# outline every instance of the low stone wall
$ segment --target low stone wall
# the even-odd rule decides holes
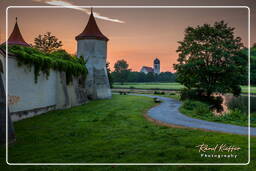
[[[16,121],[30,117],[44,113],[51,110],[62,109],[83,104],[87,102],[87,93],[85,87],[79,84],[78,78],[73,79],[73,82],[68,85],[66,83],[66,74],[53,70],[51,70],[48,78],[43,74],[41,72],[37,82],[35,84],[34,67],[29,68],[25,66],[18,66],[17,60],[15,56],[9,56],[8,61],[8,93],[9,109],[11,113],[11,117],[13,121]],[[5,55],[0,54],[0,59],[4,65],[5,64]],[[2,74],[5,85],[6,81],[5,75],[6,71],[6,67],[4,66],[4,74]]]

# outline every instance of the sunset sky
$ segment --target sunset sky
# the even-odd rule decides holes
[[[247,8],[239,9],[161,9],[157,8],[147,9],[142,8],[138,9],[131,8],[127,9],[104,9],[94,8],[94,12],[97,12],[96,17],[97,24],[102,32],[110,39],[108,43],[108,55],[107,59],[112,67],[118,59],[124,59],[128,62],[131,69],[138,72],[142,66],[151,66],[155,57],[159,58],[161,62],[161,71],[173,71],[172,65],[176,62],[178,55],[176,52],[178,45],[177,41],[183,40],[184,34],[184,29],[188,26],[194,26],[201,25],[205,23],[212,24],[216,21],[224,20],[231,26],[236,28],[235,32],[236,36],[240,36],[245,46],[247,46],[248,34],[247,30],[248,18],[248,12]],[[12,30],[15,22],[15,17],[18,16],[18,23],[23,36],[27,43],[33,43],[34,38],[38,35],[50,31],[63,42],[63,48],[72,54],[76,53],[76,42],[75,37],[82,32],[89,18],[88,10],[78,8],[76,9],[45,9],[40,8],[34,9],[19,9],[9,9],[9,35]],[[54,1],[48,0],[0,0],[0,7],[1,11],[0,16],[0,42],[5,42],[5,9],[9,6],[15,6],[26,5],[35,6],[48,5],[50,6],[58,4],[63,5],[113,5],[226,5],[230,5],[234,6],[241,5],[245,5],[251,7],[251,43],[256,42],[255,33],[256,15],[255,13],[256,1],[250,0],[245,3],[239,0],[223,0],[217,3],[210,0],[198,0],[154,1],[149,0],[145,1],[132,1],[122,2],[115,0],[104,1],[102,0],[94,0],[82,2],[77,0]]]

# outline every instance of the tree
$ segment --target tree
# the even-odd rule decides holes
[[[250,80],[251,78],[250,83],[252,85],[256,85],[256,42],[255,44],[254,42],[255,46],[252,46],[250,49]],[[244,48],[241,52],[245,55],[246,55],[246,56],[248,60],[248,48]],[[243,85],[247,85],[248,83],[248,73],[245,73],[244,77],[246,78]]]
[[[54,51],[62,46],[62,42],[58,40],[59,39],[52,35],[51,36],[51,32],[48,32],[43,35],[39,34],[38,37],[35,38],[34,41],[35,44],[34,47],[44,52],[49,53],[53,52]]]
[[[114,73],[113,73],[116,79],[117,79],[116,81],[120,82],[122,84],[127,80],[130,70],[129,68],[128,70],[129,65],[128,64],[125,60],[121,59],[123,60],[118,60],[114,65],[115,71],[114,69]]]
[[[205,24],[202,26],[197,26],[196,28],[188,27],[185,31],[185,36],[183,41],[177,42],[180,44],[177,50],[179,54],[178,60],[178,64],[174,64],[174,68],[177,72],[176,74],[178,82],[182,83],[189,89],[193,88],[198,90],[208,97],[210,97],[214,92],[223,94],[231,92],[235,95],[239,95],[241,91],[240,84],[243,82],[246,71],[247,60],[246,56],[240,52],[244,45],[241,42],[241,37],[234,37],[234,28],[228,26],[223,20],[219,22],[215,22],[214,25]]]
[[[252,48],[256,48],[256,43],[254,43],[252,47]]]
[[[111,71],[109,67],[109,64],[111,63],[107,62],[106,65],[107,73],[110,86],[110,88],[113,88],[113,80],[111,75]]]
[[[4,144],[6,139],[6,106],[5,91],[3,82],[1,72],[3,72],[3,66],[1,60],[0,62],[0,137],[0,144]],[[8,142],[13,142],[15,140],[15,136],[14,131],[13,124],[10,117],[9,112],[8,113]]]

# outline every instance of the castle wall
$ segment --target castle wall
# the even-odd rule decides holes
[[[18,66],[16,57],[9,56],[8,61],[8,93],[9,109],[11,113],[11,117],[13,121],[15,121],[34,116],[51,110],[68,108],[74,106],[85,103],[87,100],[87,96],[85,88],[80,87],[78,83],[78,79],[74,79],[73,82],[68,85],[66,83],[66,78],[65,73],[61,73],[57,71],[51,70],[48,80],[45,75],[40,72],[37,83],[35,83],[34,70],[33,65],[30,70],[27,66]],[[3,73],[2,77],[5,84],[6,82],[5,75]],[[5,58],[1,55],[0,59],[5,62]]]
[[[107,74],[106,66],[107,48],[107,42],[103,40],[88,39],[84,39],[82,40],[78,40],[77,47],[77,55],[78,57],[83,56],[86,62],[86,66],[88,70],[88,75],[86,81],[86,87],[88,94],[89,98],[96,99],[102,99],[111,98],[111,91]]]

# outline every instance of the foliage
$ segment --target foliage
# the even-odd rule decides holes
[[[110,88],[113,88],[113,79],[111,73],[111,69],[110,71],[109,64],[111,63],[107,62],[106,65],[107,73],[110,86]]]
[[[85,62],[82,58],[78,58],[74,56],[69,55],[66,51],[62,50],[57,51],[50,54],[48,53],[44,53],[38,50],[33,48],[15,45],[11,46],[9,46],[9,52],[13,54],[17,57],[18,63],[18,65],[25,65],[29,67],[30,69],[33,65],[34,69],[35,81],[36,83],[38,78],[41,72],[47,76],[47,79],[50,73],[50,69],[57,70],[61,72],[65,72],[66,74],[67,83],[71,82],[73,77],[77,77],[82,76],[85,80],[85,78],[87,74],[87,70],[85,66]]]
[[[234,110],[239,110],[246,115],[248,112],[248,96],[240,96],[238,97],[233,97],[227,104],[229,109]],[[255,96],[251,96],[250,99],[250,103],[251,103],[250,107],[251,107],[250,111],[252,112],[256,112],[256,98]]]
[[[160,74],[156,74],[150,73],[146,74],[142,72],[138,72],[130,71],[128,75],[127,80],[124,81],[127,82],[175,82],[175,74],[174,74],[170,72],[161,72]],[[116,76],[112,71],[112,75],[114,82],[118,82],[118,78],[116,78]]]
[[[241,53],[242,45],[240,37],[234,37],[234,28],[228,26],[224,21],[215,22],[213,26],[206,24],[202,26],[197,26],[196,28],[188,27],[185,31],[185,37],[183,41],[178,42],[180,45],[177,50],[179,54],[178,63],[174,65],[174,68],[177,72],[177,81],[185,85],[189,89],[195,88],[204,92],[208,97],[214,92],[222,93],[222,94],[231,92],[235,95],[239,95],[241,91],[240,85],[244,80],[244,76],[246,72],[247,59],[245,55]]]
[[[208,104],[210,109],[213,110],[218,110],[216,111],[221,112],[223,109],[222,105],[223,99],[221,96],[208,96],[204,95],[202,90],[194,89],[182,89],[180,93],[180,100],[187,100],[189,99],[204,102]]]
[[[209,108],[208,104],[200,101],[190,100],[185,100],[181,107],[179,108],[180,112],[193,118],[196,118],[209,121],[226,123],[231,124],[245,126],[249,125],[248,124],[248,115],[242,112],[238,109],[231,110],[227,113],[223,115],[217,116],[212,113],[209,109]],[[256,127],[256,113],[251,113],[251,126]]]
[[[204,103],[197,101],[185,100],[183,104],[182,105],[183,108],[189,110],[191,110],[200,115],[204,115],[208,113],[210,113],[209,106],[205,103]]]
[[[251,80],[250,80],[251,85],[256,85],[256,45],[255,47],[256,43],[255,42],[255,45],[252,48],[251,46],[250,53],[250,76]],[[247,56],[248,59],[248,48],[244,48],[242,51],[243,54]],[[246,78],[244,84],[245,85],[249,84],[248,83],[248,74],[246,73],[244,77]]]
[[[127,80],[130,70],[129,68],[128,70],[129,65],[126,61],[122,59],[123,60],[118,60],[114,65],[114,66],[113,78],[117,78],[115,79],[122,84]]]
[[[39,34],[38,37],[35,38],[34,41],[35,44],[34,47],[46,53],[49,53],[54,51],[62,46],[62,42],[58,40],[58,38],[52,35],[51,36],[51,32],[48,32],[43,35]]]
[[[165,95],[165,92],[163,90],[162,92],[158,91],[154,91],[154,94],[161,95]]]

